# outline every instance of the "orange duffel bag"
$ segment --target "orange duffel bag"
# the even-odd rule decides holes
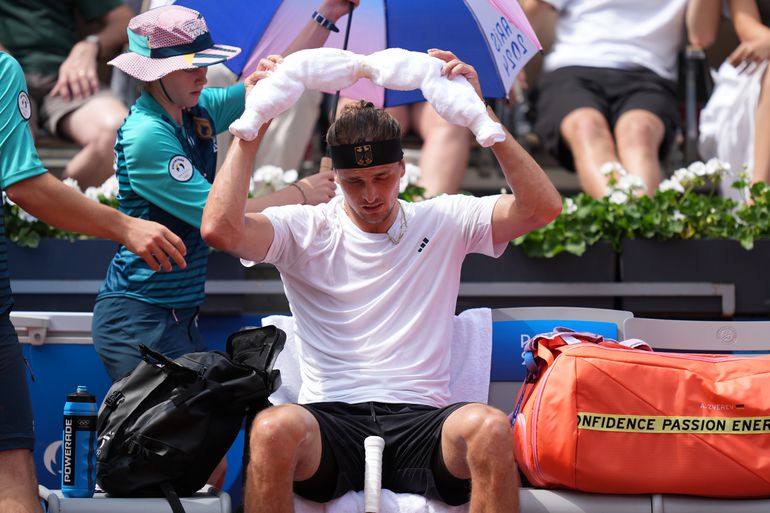
[[[530,372],[517,401],[513,417],[517,463],[529,481],[536,487],[573,489],[589,492],[621,494],[665,493],[723,497],[751,497],[770,496],[770,356],[748,356],[665,353],[631,347],[593,335],[564,331],[535,336],[525,348],[524,359]]]

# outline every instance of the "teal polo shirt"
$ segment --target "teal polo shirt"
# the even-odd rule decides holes
[[[28,123],[31,113],[31,107],[26,82],[21,68],[17,61],[6,53],[0,51],[0,126],[0,190],[4,191],[9,186],[20,181],[45,173],[46,171],[38,157]],[[4,216],[0,216],[0,313],[8,312],[13,303],[11,293],[7,261],[7,249]]]
[[[217,148],[215,135],[223,131],[243,112],[245,93],[243,83],[226,88],[207,88],[202,91],[198,106],[184,112],[182,124],[176,123],[146,90],[136,102],[118,133],[115,146],[116,172],[119,183],[119,209],[129,215],[162,223],[183,239],[187,250],[187,267],[181,270],[175,263],[171,272],[155,272],[140,258],[121,246],[111,263],[104,283],[97,299],[109,297],[127,297],[168,308],[188,308],[200,305],[204,298],[204,288],[209,249],[200,236],[200,225],[204,206],[214,178]]]

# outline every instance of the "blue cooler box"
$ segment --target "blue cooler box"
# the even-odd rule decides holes
[[[92,345],[91,332],[92,313],[54,312],[12,312],[11,317],[23,347],[23,353],[29,363],[32,375],[28,382],[31,395],[35,425],[35,443],[34,458],[39,482],[43,487],[53,490],[61,489],[61,454],[63,417],[62,413],[67,394],[75,390],[78,385],[85,385],[100,405],[112,383]],[[224,350],[227,336],[244,325],[261,326],[261,316],[221,316],[201,319],[200,326],[203,337],[211,349]],[[240,504],[242,493],[242,458],[244,437],[243,428],[227,455],[228,468],[224,488],[235,504]]]

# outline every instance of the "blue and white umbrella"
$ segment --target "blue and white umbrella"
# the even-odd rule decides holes
[[[488,98],[506,98],[518,73],[530,59],[542,49],[517,0],[362,0],[360,6],[354,10],[347,50],[363,55],[388,48],[399,48],[424,52],[432,47],[453,51],[460,59],[473,65],[478,72],[484,96]],[[271,54],[281,54],[304,27],[319,0],[261,0],[257,3],[245,0],[182,0],[177,3],[196,9],[203,14],[215,39],[220,43],[242,47],[243,53],[225,64],[237,75],[244,76],[255,69],[260,59]],[[419,90],[411,91],[385,90],[364,79],[342,92],[343,96],[371,101],[379,106],[392,106],[425,100]],[[330,35],[325,46],[342,48],[347,16],[336,22],[342,31]]]

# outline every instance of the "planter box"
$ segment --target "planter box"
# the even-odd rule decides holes
[[[589,248],[581,257],[569,254],[561,254],[553,258],[534,258],[526,256],[521,248],[509,245],[503,254],[497,259],[478,254],[468,254],[462,267],[461,280],[467,282],[615,282],[617,278],[617,256],[609,243],[599,243]],[[521,306],[566,306],[608,308],[615,307],[615,299],[610,297],[585,298],[572,296],[546,297],[488,297],[459,297],[458,302],[458,311],[473,307],[485,306],[495,308]]]
[[[736,295],[736,315],[767,315],[770,310],[770,274],[765,270],[770,259],[770,240],[756,241],[754,249],[750,251],[743,249],[738,242],[725,240],[693,240],[681,241],[628,240],[623,242],[620,263],[621,280],[627,282],[705,282],[734,284]],[[720,299],[716,297],[701,298],[628,298],[623,300],[622,306],[638,315],[655,315],[668,316],[686,314],[712,316],[721,312]]]
[[[71,241],[58,239],[42,239],[37,248],[20,247],[11,242],[7,242],[9,272],[14,292],[15,310],[52,311],[92,311],[97,290],[103,279],[107,268],[118,247],[118,243],[109,240],[93,239]],[[13,282],[19,280],[69,280],[82,282],[83,293],[25,293],[21,290],[13,287]]]
[[[252,312],[258,312],[266,314],[289,314],[290,310],[287,298],[282,291],[281,286],[281,292],[273,294],[252,294],[245,298],[245,311]],[[260,263],[251,267],[246,270],[246,276],[252,280],[281,283],[280,273],[272,264]]]
[[[37,248],[31,248],[21,247],[11,242],[7,242],[9,273],[13,280],[23,279],[28,280],[103,280],[109,263],[116,252],[119,244],[110,240],[98,239],[90,239],[71,241],[59,239],[42,239]]]
[[[227,253],[216,251],[211,251],[209,255],[207,273],[207,280],[244,280],[246,277],[246,268],[241,264],[239,259]],[[207,294],[201,307],[201,313],[208,314],[239,314],[244,312],[244,307],[246,299],[243,294]]]

